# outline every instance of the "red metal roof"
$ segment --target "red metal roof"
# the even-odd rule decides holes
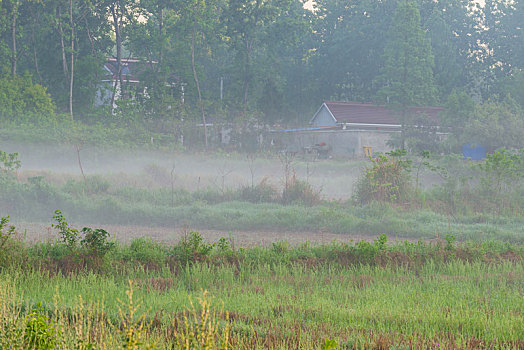
[[[338,123],[372,124],[379,124],[400,125],[401,123],[398,113],[395,113],[394,111],[383,106],[370,103],[347,102],[331,101],[326,101],[324,102]],[[443,111],[443,107],[414,107],[409,110],[413,114],[424,115],[428,117],[438,126],[438,114]]]

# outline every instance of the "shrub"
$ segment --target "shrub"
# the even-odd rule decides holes
[[[308,182],[297,179],[295,174],[293,174],[283,191],[282,195],[282,199],[285,204],[296,203],[296,202],[308,205],[313,205],[319,203],[321,200],[320,196],[320,192],[314,189]]]
[[[11,241],[12,241],[12,237],[16,234],[16,228],[13,226],[7,226],[9,222],[9,217],[2,217],[0,220],[0,264],[4,264],[9,258],[11,249],[6,249],[6,245]]]
[[[272,185],[268,183],[268,178],[264,177],[257,185],[253,186],[244,186],[239,189],[239,196],[241,200],[250,202],[254,203],[269,202],[273,202],[277,201],[279,196],[276,189]]]
[[[0,251],[2,251],[7,242],[16,234],[16,228],[13,226],[6,226],[9,222],[9,216],[5,217],[0,218]]]
[[[484,175],[481,180],[481,184],[488,195],[494,195],[499,196],[504,192],[515,190],[516,186],[524,176],[523,172],[524,168],[524,150],[519,153],[511,153],[504,149],[500,149],[492,154],[488,154],[485,161],[479,164],[479,167],[482,171]]]
[[[87,194],[93,195],[102,194],[106,194],[110,186],[109,181],[98,175],[86,176],[86,181],[79,181],[71,179],[67,181],[63,188],[64,191],[68,193],[77,197],[80,197],[86,194],[86,187],[87,189]]]
[[[130,245],[122,252],[124,256],[122,257],[126,260],[133,260],[145,265],[155,267],[159,267],[164,265],[167,252],[164,246],[158,243],[154,242],[149,238],[142,237],[132,240]]]
[[[85,235],[80,244],[89,251],[97,255],[104,255],[115,246],[115,242],[108,242],[107,239],[109,238],[110,234],[106,231],[102,229],[93,229],[88,227],[84,227],[81,232]]]
[[[114,242],[107,242],[110,235],[105,229],[93,229],[89,227],[85,227],[80,231],[70,226],[65,219],[60,210],[56,210],[53,216],[57,223],[52,225],[52,227],[57,228],[59,233],[61,242],[65,244],[68,247],[70,251],[78,247],[78,242],[80,242],[81,247],[85,249],[88,253],[93,253],[101,256],[105,255],[108,251],[114,247]],[[80,241],[81,234],[85,237]]]
[[[42,310],[38,310],[33,312],[26,317],[24,333],[23,338],[24,348],[29,349],[49,350],[57,348],[57,331]]]
[[[60,240],[69,248],[71,249],[75,248],[79,239],[79,233],[77,229],[70,227],[62,214],[60,210],[56,210],[53,218],[58,223],[50,225],[57,229],[60,236]]]
[[[372,166],[365,169],[363,175],[356,185],[356,198],[360,203],[365,204],[375,201],[384,202],[399,202],[407,198],[412,193],[412,187],[410,174],[411,162],[403,157],[407,154],[405,150],[397,150],[381,155],[374,159],[369,158],[372,162]]]
[[[4,173],[10,174],[16,171],[21,167],[21,163],[19,159],[18,158],[18,153],[7,153],[3,151],[0,150],[0,171]]]
[[[55,120],[55,106],[45,88],[40,85],[33,83],[29,75],[22,76],[18,76],[4,73],[0,73],[0,116],[3,120],[16,118],[18,122],[23,117],[22,121],[37,122],[42,121],[43,116],[48,119],[43,121]]]
[[[173,249],[172,254],[174,258],[183,264],[192,263],[196,261],[200,260],[208,256],[212,250],[215,244],[206,243],[201,235],[197,232],[190,232],[189,234],[184,236],[180,241]]]

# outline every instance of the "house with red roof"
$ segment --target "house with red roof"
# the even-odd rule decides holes
[[[314,115],[309,123],[316,127],[334,127],[370,130],[400,130],[402,126],[401,115],[393,110],[382,105],[378,105],[370,103],[347,102],[331,101],[325,101]],[[424,116],[434,126],[438,126],[438,114],[443,111],[443,107],[414,107],[409,109],[408,114]]]
[[[402,114],[384,106],[370,103],[331,101],[324,101],[311,120],[309,128],[292,129],[284,130],[282,134],[281,142],[287,150],[294,152],[307,152],[312,149],[317,149],[320,144],[328,147],[332,156],[352,158],[391,151],[390,141],[393,135],[400,133],[403,128],[402,120],[407,119],[416,124],[409,127],[419,127],[434,130],[439,124],[438,116],[444,109],[440,107],[412,107],[405,114],[410,118],[403,118]]]

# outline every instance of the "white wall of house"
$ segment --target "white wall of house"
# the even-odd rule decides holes
[[[366,146],[371,147],[373,153],[383,153],[393,150],[386,144],[393,132],[389,131],[355,130],[315,130],[311,131],[305,131],[283,132],[277,134],[284,149],[293,152],[303,152],[305,148],[324,142],[330,146],[332,156],[343,158],[356,158],[365,157],[363,147]]]
[[[99,106],[109,105],[111,102],[113,91],[113,87],[111,81],[103,81],[98,84],[95,100],[95,107],[101,107]],[[116,101],[120,97],[120,93],[119,84],[117,84],[117,89],[115,99]],[[113,106],[114,109],[117,106]]]
[[[315,115],[313,119],[311,124],[314,126],[336,126],[336,122],[335,120],[328,109],[325,104],[323,104]]]

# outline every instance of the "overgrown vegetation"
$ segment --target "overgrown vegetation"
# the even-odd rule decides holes
[[[505,348],[522,347],[522,279],[524,275],[524,251],[522,246],[493,241],[457,243],[451,234],[444,241],[388,244],[386,235],[379,236],[374,241],[343,244],[290,246],[283,242],[275,242],[272,247],[235,248],[224,238],[213,244],[205,242],[196,231],[176,244],[169,246],[142,239],[135,240],[128,245],[117,244],[107,253],[105,266],[83,265],[78,263],[78,255],[61,240],[6,249],[9,259],[2,261],[0,268],[1,321],[0,344],[18,348],[58,349],[128,348],[224,349],[283,348],[311,349],[329,345],[347,348],[417,346],[428,348],[437,343],[446,348],[468,348],[475,344]]]
[[[396,155],[384,155],[370,163],[356,188],[355,199],[347,202],[325,200],[306,182],[290,172],[287,192],[283,179],[279,186],[264,179],[258,184],[241,186],[237,188],[208,187],[191,192],[180,188],[163,187],[143,188],[115,183],[109,176],[87,175],[86,181],[71,179],[56,183],[51,175],[16,178],[12,169],[0,178],[0,213],[10,214],[20,220],[46,220],[53,215],[52,208],[62,208],[65,214],[73,220],[96,224],[111,224],[173,226],[188,226],[196,229],[318,231],[337,233],[386,234],[398,237],[434,238],[439,233],[452,234],[460,240],[470,239],[482,240],[495,238],[515,242],[523,242],[523,203],[522,152],[500,150],[481,163],[466,162],[457,158],[428,156],[408,157],[401,152]],[[418,179],[424,171],[438,177],[441,184],[425,189],[420,186]],[[103,235],[102,231],[92,230],[96,237]],[[93,238],[92,244],[97,244],[97,238]]]
[[[405,159],[406,153],[405,149],[391,152],[384,155],[379,155],[376,159],[370,158],[372,166],[365,169],[364,174],[357,186],[356,195],[358,201],[362,203],[367,204],[372,201],[387,202],[400,202],[405,201],[411,196],[413,191],[410,174],[411,166],[411,160]]]

